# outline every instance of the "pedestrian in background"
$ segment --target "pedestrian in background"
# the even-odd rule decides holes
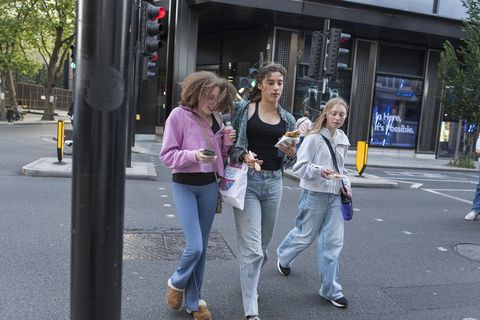
[[[305,136],[311,128],[312,123],[310,119],[310,115],[309,111],[304,111],[303,116],[304,117],[299,118],[296,123],[295,128],[300,131],[300,139],[296,147],[297,147],[297,151],[303,141]]]
[[[468,221],[472,221],[476,220],[480,213],[480,180],[477,185],[475,194],[474,198],[472,202],[472,210],[463,218]],[[479,156],[480,154],[480,136],[479,136],[476,143],[475,151],[477,156]]]
[[[224,143],[235,138],[235,131],[231,131],[229,137],[223,134],[224,126],[218,111],[229,111],[235,98],[235,89],[230,83],[210,72],[203,71],[190,74],[181,84],[182,89],[180,106],[172,110],[166,122],[160,158],[168,168],[173,169],[172,180],[172,193],[177,215],[183,230],[186,243],[178,267],[168,280],[166,299],[169,306],[175,310],[180,309],[184,295],[186,311],[192,314],[194,319],[209,320],[211,316],[201,292],[204,275],[208,239],[216,208],[218,191],[217,176],[223,176],[224,170],[224,162],[227,158],[231,143]],[[215,153],[210,154],[204,150],[209,149]]]
[[[234,208],[234,212],[237,235],[241,288],[244,313],[247,319],[259,320],[257,288],[261,269],[267,260],[267,249],[272,237],[280,205],[282,194],[282,166],[287,157],[292,157],[296,151],[294,143],[275,147],[275,145],[286,131],[291,131],[295,129],[295,118],[278,104],[282,93],[286,71],[280,64],[270,64],[259,69],[256,86],[251,93],[249,101],[243,101],[237,104],[233,118],[233,125],[238,133],[238,139],[231,153],[231,158],[244,162],[249,166],[248,179],[244,209]]]
[[[290,231],[277,249],[278,256],[277,267],[280,273],[285,276],[289,275],[292,261],[304,250],[317,240],[318,271],[320,276],[321,284],[319,292],[320,296],[329,301],[336,307],[346,307],[348,303],[343,293],[339,280],[339,257],[342,249],[344,236],[344,223],[341,210],[341,201],[340,192],[344,192],[351,198],[350,180],[343,174],[346,155],[350,143],[345,133],[339,129],[343,124],[347,115],[347,104],[342,98],[334,98],[327,102],[325,109],[313,125],[312,129],[304,139],[303,146],[298,152],[297,161],[293,168],[294,173],[301,178],[300,185],[302,189],[299,201],[299,213],[296,218],[294,228]],[[330,151],[324,137],[330,142],[335,153],[339,172],[336,172]],[[342,191],[342,179],[347,187]]]

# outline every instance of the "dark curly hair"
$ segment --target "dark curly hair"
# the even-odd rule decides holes
[[[236,97],[236,91],[234,86],[226,80],[209,71],[199,71],[189,75],[180,83],[182,90],[180,104],[186,106],[193,108],[196,108],[201,100],[206,98],[213,88],[218,87],[220,90],[220,94],[218,100],[218,105],[217,110],[224,113],[232,111],[233,102]]]
[[[260,83],[266,78],[272,74],[272,73],[277,72],[281,73],[284,78],[286,77],[287,73],[286,69],[280,64],[278,63],[271,63],[261,67],[257,75],[256,80],[256,84],[254,88],[253,87],[249,95],[249,100],[254,102],[258,102],[262,99],[261,98],[262,91],[258,88],[258,84]]]

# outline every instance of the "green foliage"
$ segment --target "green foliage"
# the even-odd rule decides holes
[[[444,45],[444,51],[442,54],[439,68],[441,81],[445,90],[442,100],[448,120],[466,119],[469,123],[479,123],[480,119],[480,11],[480,0],[462,0],[463,5],[465,6],[469,17],[463,21],[463,29],[466,34],[466,38],[462,40],[462,44],[456,49],[448,40]]]
[[[0,40],[0,73],[12,72],[24,76],[36,74],[43,69],[48,70],[43,85],[54,84],[60,76],[64,62],[68,55],[69,46],[74,42],[76,0],[0,0]]]
[[[459,158],[455,159],[449,161],[448,165],[451,166],[474,169],[475,167],[475,160],[470,157],[465,155],[461,155]]]
[[[29,14],[29,8],[26,4],[19,1],[1,0],[0,3],[0,12],[3,12],[0,16],[0,74],[5,74],[6,72],[14,70],[21,74],[25,74],[35,72],[39,67],[38,63],[28,58],[28,46],[24,40],[25,30],[25,20]]]

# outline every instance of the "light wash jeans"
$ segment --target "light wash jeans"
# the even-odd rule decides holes
[[[477,185],[475,195],[472,204],[472,210],[478,213],[480,213],[480,173],[479,176],[479,182]]]
[[[280,205],[282,194],[282,170],[273,171],[259,172],[249,168],[248,175],[248,181],[245,199],[244,211],[234,208],[238,247],[239,249],[238,256],[240,268],[240,276],[243,305],[245,315],[258,315],[257,290],[261,269],[267,260],[267,249],[272,237]]]
[[[340,195],[319,192],[315,192],[303,189],[299,201],[299,213],[296,218],[295,227],[290,231],[277,249],[277,253],[280,264],[285,267],[289,267],[292,262],[301,252],[312,244],[317,238],[318,244],[318,270],[321,281],[321,285],[319,293],[322,297],[335,300],[343,296],[341,285],[339,283],[339,256],[343,246],[344,232],[344,223],[341,211],[341,204]]]
[[[196,186],[181,184],[173,182],[172,187],[173,198],[177,212],[177,215],[182,226],[186,243],[184,250],[177,268],[170,278],[173,286],[179,289],[185,289],[185,302],[186,308],[192,311],[198,311],[205,267],[208,238],[215,214],[217,200],[218,186],[216,182],[202,186]]]

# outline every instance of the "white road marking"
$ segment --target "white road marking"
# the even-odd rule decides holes
[[[421,183],[413,183],[410,188],[415,188],[416,189],[420,188],[423,184]]]
[[[447,191],[452,192],[456,191],[465,192],[473,192],[477,190],[473,189],[431,189],[429,190],[443,191]]]
[[[164,204],[165,207],[171,207],[171,204]]]
[[[456,197],[436,191],[438,189],[422,189],[422,190],[436,194],[442,196],[462,202],[466,203],[471,204],[471,200],[467,200]]]
[[[359,211],[361,210],[357,208],[353,208],[353,211]]]
[[[477,181],[459,180],[445,180],[431,179],[413,178],[409,178],[395,177],[394,181],[405,180],[421,181],[436,182],[448,182],[463,183],[467,183],[476,184],[479,182]]]
[[[284,186],[284,188],[291,190],[292,190],[294,189],[288,186]]]
[[[449,250],[443,247],[437,247],[438,250],[444,252],[448,251]]]
[[[173,214],[167,214],[166,216],[169,218],[173,218],[176,216]]]
[[[163,198],[167,198],[169,196],[167,195],[163,195],[162,193],[161,197]]]
[[[379,218],[375,218],[375,220],[379,222],[383,222],[384,220]]]
[[[163,187],[159,187],[158,190],[165,190],[165,188]]]
[[[395,171],[391,171],[385,170],[385,174],[386,173],[391,176],[397,176],[416,177],[435,178],[445,178],[449,177],[445,175],[440,173],[421,172],[415,171],[416,172],[406,171],[400,171],[402,172]]]
[[[411,235],[414,233],[407,231],[403,231],[401,232],[407,235]]]

